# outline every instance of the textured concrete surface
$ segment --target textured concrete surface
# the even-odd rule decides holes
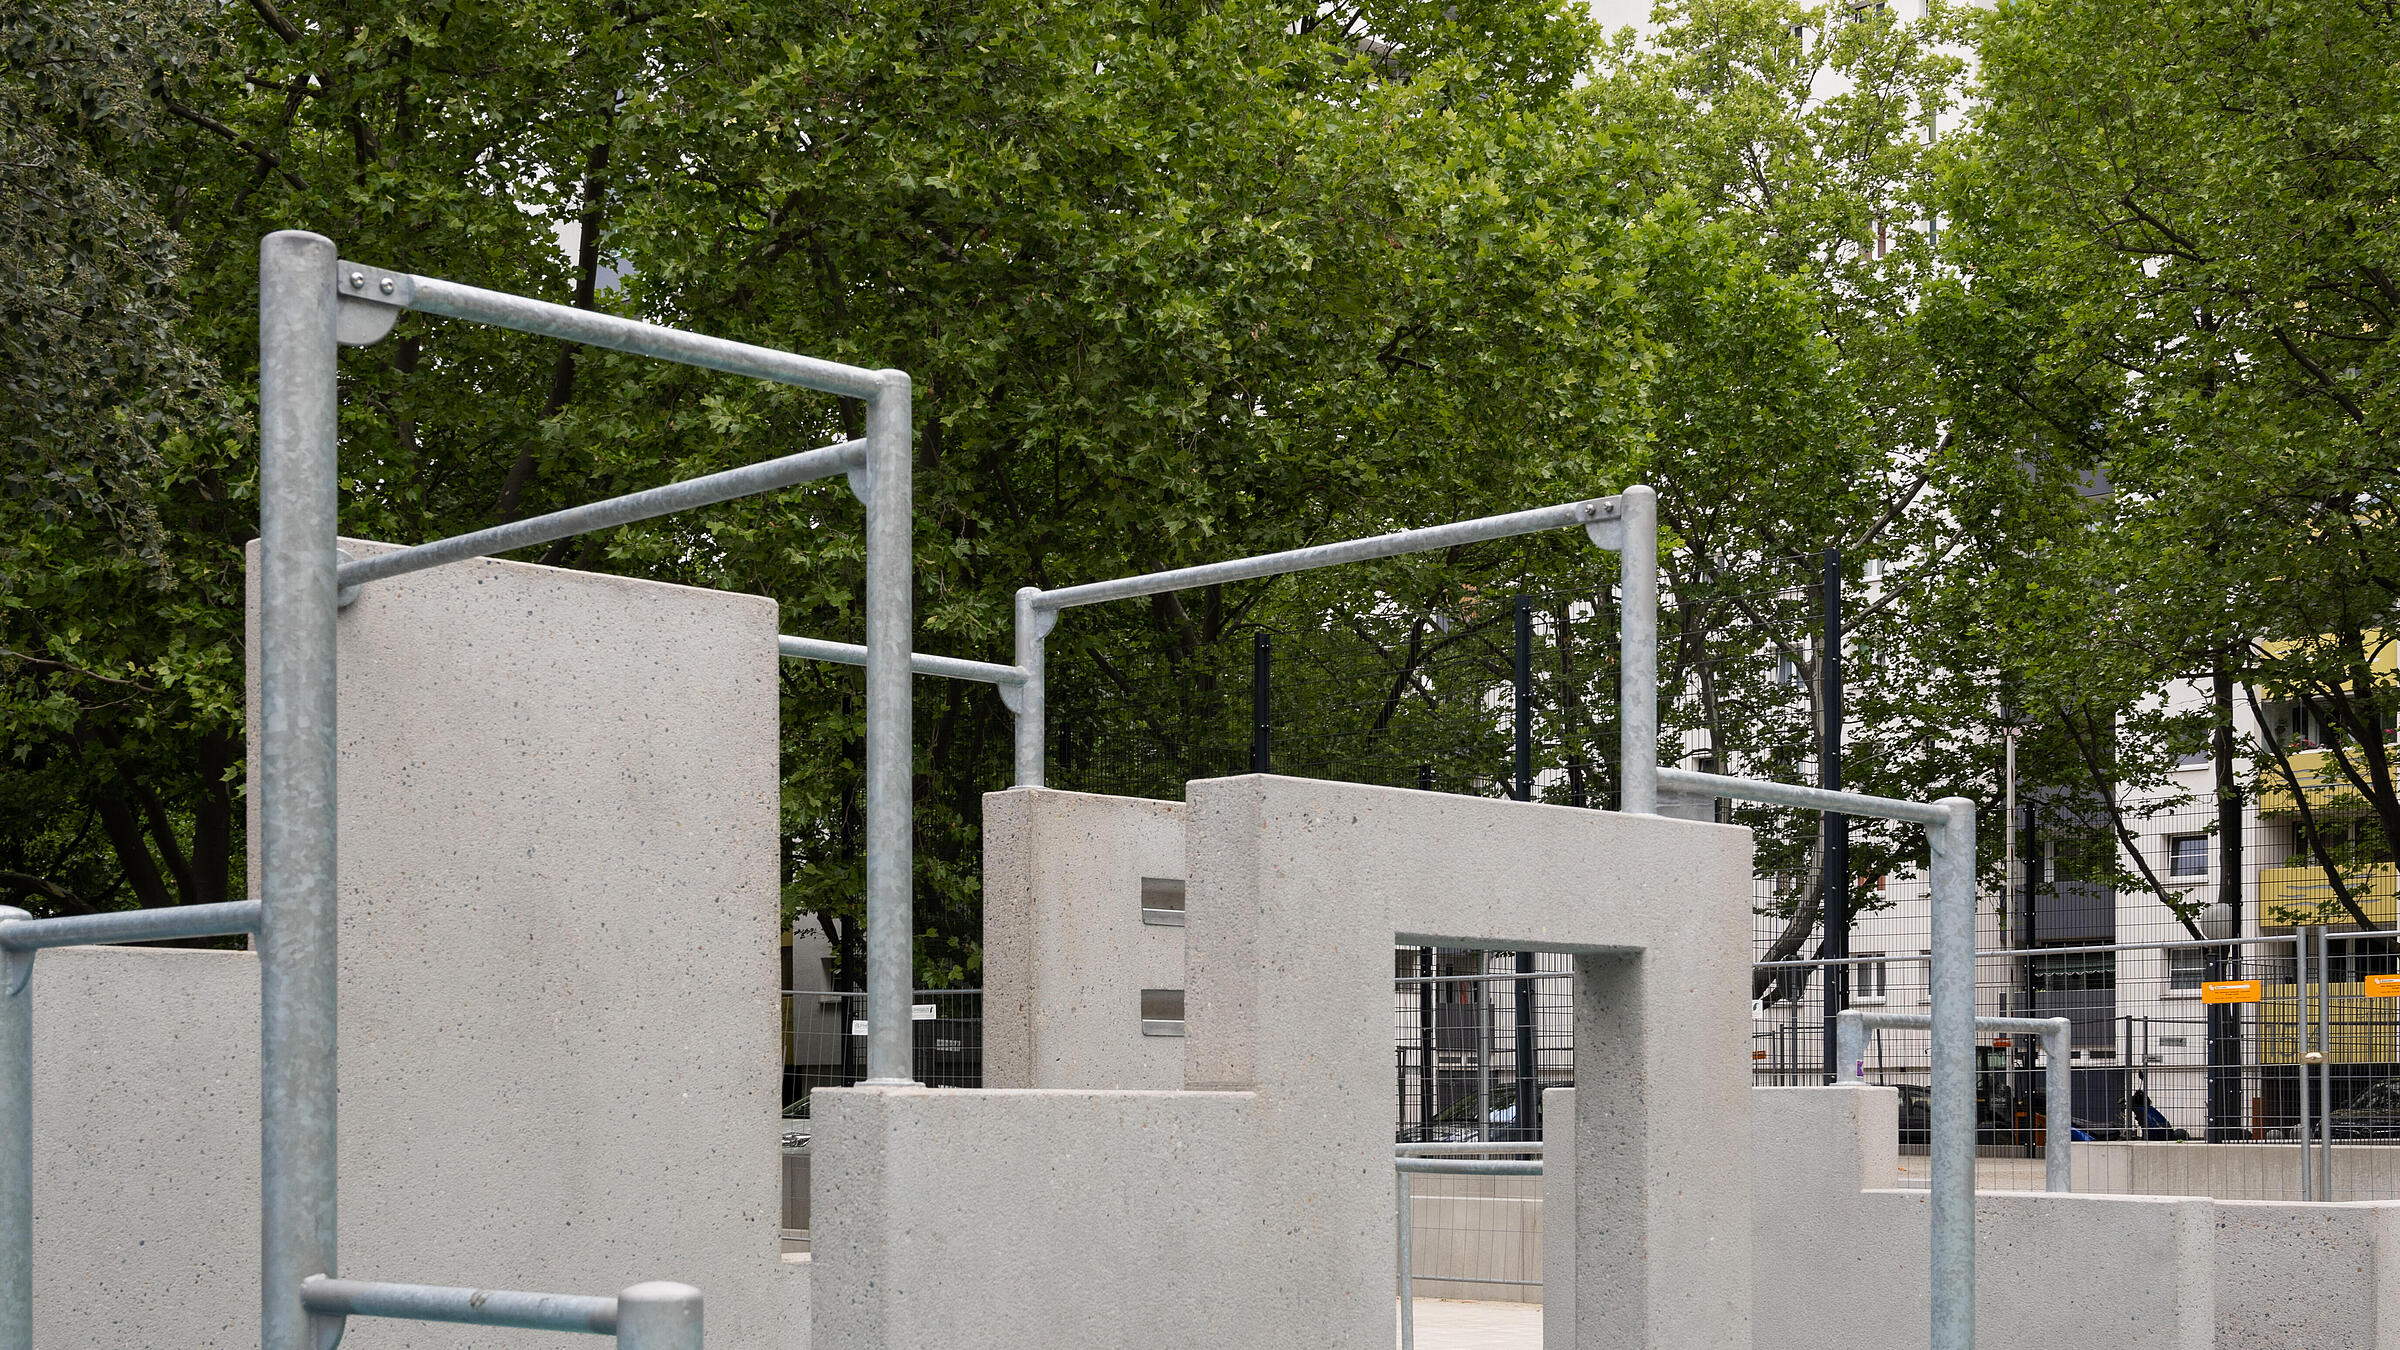
[[[813,1263],[818,1342],[861,1347],[922,1346],[971,1326],[982,1344],[1376,1346],[1391,1335],[1390,978],[1393,942],[1574,952],[1587,1078],[1607,1084],[1567,1119],[1594,1192],[1573,1214],[1585,1239],[1567,1268],[1589,1292],[1580,1346],[1716,1347],[1749,1339],[1748,1023],[1740,1004],[1721,995],[1745,977],[1749,860],[1748,832],[1710,825],[1318,781],[1252,776],[1191,784],[1185,823],[1187,1025],[1181,1093],[950,1092],[864,1088],[821,1093],[815,1148],[822,1214]],[[1075,873],[1111,887],[1100,912],[1138,909],[1109,857],[1132,851],[1094,829],[1149,830],[1157,818],[1020,792],[986,817],[1023,831],[1045,810],[1084,822],[1053,834],[1101,860]],[[1035,951],[1054,940],[1038,923],[1025,937]]]
[[[1183,1086],[1181,1039],[1141,1034],[1140,990],[1184,987],[1185,928],[1143,923],[1141,909],[1142,878],[1185,878],[1183,805],[1179,803],[1018,788],[986,795],[984,829],[984,1082],[991,1088],[1104,1088],[1174,1090]]]
[[[605,1294],[652,1277],[686,1280],[705,1289],[712,1343],[791,1346],[792,1303],[806,1297],[807,1269],[779,1261],[776,1133],[776,611],[771,601],[509,563],[468,562],[371,585],[341,620],[341,1273],[366,1278]],[[187,1347],[256,1344],[256,967],[245,954],[68,952],[41,956],[36,1017],[76,1036],[44,1046],[37,1129],[44,1176],[40,1344]],[[535,1334],[358,1320],[344,1343],[372,1350],[514,1344]],[[108,1318],[102,1291],[156,1290],[157,1315],[133,1330]]]
[[[1542,1344],[1543,1312],[1541,1306],[1512,1301],[1419,1298],[1413,1301],[1416,1350],[1532,1350]]]
[[[1361,1286],[1389,1242],[1374,1231],[1388,1206],[1391,944],[1573,952],[1578,1082],[1590,1085],[1566,1115],[1547,1116],[1552,1156],[1569,1151],[1560,1126],[1571,1120],[1574,1185],[1545,1210],[1549,1230],[1573,1230],[1572,1259],[1544,1267],[1551,1284],[1573,1280],[1573,1301],[1549,1316],[1574,1347],[1726,1346],[1750,1339],[1748,1018],[1723,992],[1746,979],[1748,831],[1660,818],[1267,776],[1249,776],[1190,784],[1187,1086],[1256,1086],[1268,1151],[1286,1192],[1326,1196],[1326,1241],[1304,1255],[1329,1289]]]
[[[1308,1300],[1323,1291],[1259,1258],[1249,1245],[1262,1203],[1254,1141],[1258,1103],[1251,1094],[850,1088],[816,1093],[814,1276],[815,1344],[861,1350],[871,1347],[1297,1347],[1336,1344],[1305,1314]],[[1370,1291],[1389,1310],[1389,1255],[1383,1277]]]

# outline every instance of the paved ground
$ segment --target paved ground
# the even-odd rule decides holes
[[[1538,1350],[1542,1339],[1542,1307],[1537,1304],[1517,1302],[1493,1302],[1438,1299],[1413,1300],[1417,1350]]]

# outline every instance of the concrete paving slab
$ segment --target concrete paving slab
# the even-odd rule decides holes
[[[1542,1305],[1519,1302],[1413,1299],[1417,1350],[1534,1350],[1542,1344]]]

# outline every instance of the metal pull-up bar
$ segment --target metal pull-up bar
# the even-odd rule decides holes
[[[2044,1146],[2046,1191],[2064,1194],[2072,1189],[2072,1147],[2071,1020],[2065,1017],[2037,1018],[1978,1016],[1972,1020],[1976,1033],[1994,1032],[2038,1035],[2044,1048],[2046,1115]],[[1864,1056],[1867,1031],[1880,1029],[1931,1030],[1931,1018],[1926,1014],[1866,1009],[1845,1009],[1837,1012],[1837,1081],[1864,1083]]]
[[[1662,767],[1655,771],[1659,786],[1717,797],[1906,821],[1925,825],[1930,849],[1931,934],[1930,985],[1931,1350],[1971,1350],[1974,1343],[1974,1108],[1976,819],[1974,801],[1959,796],[1924,803]],[[1626,697],[1654,707],[1655,688],[1638,694],[1629,681]]]
[[[347,261],[321,235],[283,230],[261,240],[260,332],[259,753],[252,782],[259,802],[262,904],[235,918],[257,931],[261,972],[262,1218],[262,1350],[318,1350],[350,1315],[440,1316],[448,1290],[334,1280],[337,1178],[336,646],[342,593],[378,579],[843,473],[866,505],[865,643],[857,655],[867,672],[865,808],[870,1081],[910,1081],[911,901],[911,382],[903,371],[870,370]],[[338,346],[379,342],[408,309],[865,400],[864,438],[345,564],[337,555]],[[685,1290],[684,1286],[637,1286],[617,1298],[619,1343],[685,1350],[700,1344],[696,1293],[671,1333],[632,1337],[636,1290]],[[0,1295],[29,1289],[30,1231],[12,1227],[0,1258]],[[0,1071],[29,1084],[21,1001],[0,1022]],[[29,1293],[0,1327],[0,1350],[24,1350],[30,1335]],[[10,1144],[0,1204],[29,1165],[30,1137],[21,1151]],[[581,1306],[567,1296],[509,1295],[545,1307]]]
[[[1015,665],[1023,674],[1016,726],[1014,781],[1020,787],[1042,787],[1046,776],[1046,637],[1067,608],[1408,554],[1574,526],[1584,526],[1594,545],[1620,552],[1620,647],[1627,693],[1621,723],[1622,800],[1626,811],[1654,810],[1657,720],[1655,699],[1637,699],[1631,692],[1638,687],[1656,692],[1656,503],[1654,490],[1636,484],[1615,497],[1590,499],[1506,514],[1045,591],[1029,585],[1016,592]]]

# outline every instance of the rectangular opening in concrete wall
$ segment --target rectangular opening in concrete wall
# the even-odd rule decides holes
[[[1179,1037],[1185,1035],[1185,991],[1181,989],[1146,989],[1140,992],[1141,1031],[1144,1036],[1166,1036]]]
[[[1144,924],[1164,926],[1184,926],[1186,914],[1186,882],[1181,878],[1141,877],[1141,913]]]

